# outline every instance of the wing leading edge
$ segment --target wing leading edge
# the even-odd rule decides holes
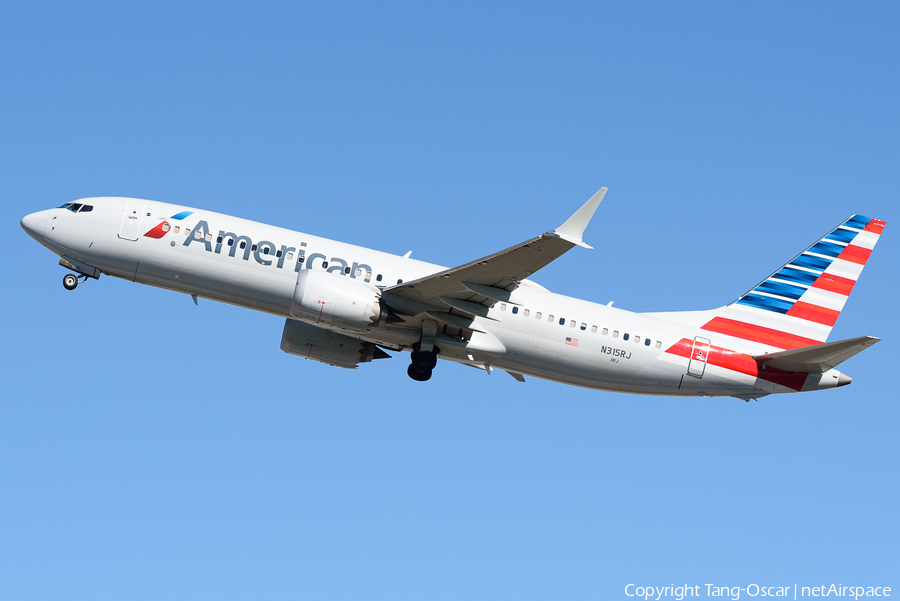
[[[470,315],[482,315],[482,308],[498,300],[508,301],[511,292],[519,286],[520,282],[550,263],[576,245],[592,248],[582,241],[583,234],[607,190],[604,186],[561,226],[550,232],[474,261],[416,280],[385,289],[381,295],[389,304],[408,313],[416,314],[425,311],[441,311],[454,310]]]

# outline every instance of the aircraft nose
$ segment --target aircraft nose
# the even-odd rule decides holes
[[[48,216],[48,211],[41,211],[27,215],[21,219],[20,225],[26,233],[40,243],[43,243],[44,231]]]

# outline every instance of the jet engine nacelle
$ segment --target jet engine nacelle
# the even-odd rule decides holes
[[[375,359],[390,358],[390,356],[372,343],[355,339],[334,331],[327,331],[299,321],[286,319],[280,348],[287,353],[344,368],[356,368],[359,363],[367,363]]]
[[[388,307],[380,300],[380,291],[372,285],[344,276],[305,269],[299,273],[294,292],[291,313],[294,317],[320,327],[337,327],[355,330],[360,330],[383,325],[388,317]]]

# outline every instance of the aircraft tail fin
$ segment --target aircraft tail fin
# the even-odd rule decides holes
[[[702,329],[782,349],[796,349],[820,344],[826,341],[833,327],[885,226],[885,222],[855,214],[842,223],[731,304],[709,312],[713,317],[702,325]]]
[[[860,352],[880,341],[877,337],[864,336],[856,338],[762,355],[753,356],[758,363],[778,369],[790,372],[823,373],[835,367]]]

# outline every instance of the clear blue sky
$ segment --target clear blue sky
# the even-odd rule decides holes
[[[0,597],[11,599],[624,599],[625,584],[850,584],[900,587],[897,348],[898,172],[900,165],[900,8],[889,2],[528,4],[508,3],[29,3],[5,4],[0,22],[0,159],[3,195],[0,243],[5,261],[0,419]],[[639,311],[704,309],[728,303],[853,212],[889,222],[831,338],[875,335],[885,340],[842,366],[855,381],[841,390],[769,398],[749,405],[734,399],[667,399],[603,393],[441,364],[427,385],[408,380],[405,355],[347,371],[287,356],[280,351],[281,319],[105,277],[67,293],[55,258],[20,231],[21,215],[85,196],[135,196],[207,208],[447,265],[461,264],[555,227],[602,185],[610,189],[585,237],[597,250],[575,249],[534,277],[551,290]]]

